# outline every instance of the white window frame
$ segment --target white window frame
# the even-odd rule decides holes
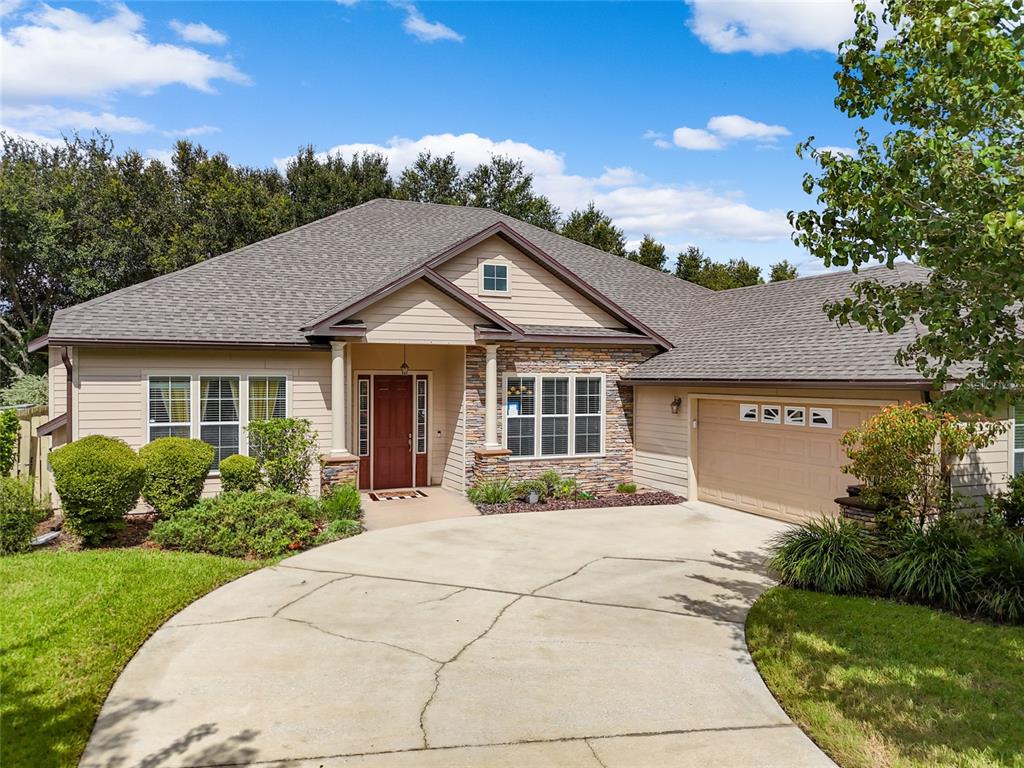
[[[356,401],[356,435],[357,455],[361,457],[369,457],[372,432],[371,411],[372,407],[371,386],[372,378],[357,378]],[[362,433],[363,425],[362,420],[365,413],[366,421],[365,427],[366,431],[365,442]],[[362,407],[364,397],[365,398],[366,408]]]
[[[603,458],[606,452],[607,412],[607,387],[606,374],[599,372],[559,373],[553,372],[511,371],[502,373],[501,407],[502,411],[502,444],[506,449],[508,445],[508,415],[507,402],[508,380],[512,378],[533,378],[535,390],[534,420],[534,451],[532,455],[510,456],[508,460],[517,461],[557,460],[579,458]],[[564,415],[568,418],[569,428],[567,444],[568,453],[549,455],[541,454],[542,430],[542,401],[543,379],[569,379],[568,397],[569,403],[568,413]],[[600,380],[601,403],[600,408],[600,451],[596,453],[577,453],[575,449],[576,400],[576,382],[578,378],[596,378]],[[578,414],[584,416],[596,414]]]
[[[245,421],[247,425],[250,419],[249,409],[250,403],[251,382],[255,379],[283,379],[285,384],[284,396],[285,400],[285,414],[283,418],[290,418],[291,383],[290,378],[286,374],[266,373],[260,374],[250,374],[246,376],[245,409]]]
[[[429,441],[429,379],[425,376],[417,375],[414,381],[414,404],[414,455],[425,455],[428,449]],[[422,427],[422,435],[420,432]]]
[[[163,428],[187,426],[189,430],[189,438],[194,436],[194,423],[193,419],[194,405],[194,397],[192,377],[190,374],[149,374],[146,378],[146,442],[153,442],[152,431],[153,427]],[[174,379],[188,379],[189,407],[189,420],[185,422],[153,422],[150,417],[151,409],[151,384],[153,379]]]
[[[198,436],[202,441],[202,426],[238,426],[238,453],[248,456],[248,434],[243,440],[243,425],[247,426],[248,422],[247,414],[248,404],[248,378],[238,373],[221,374],[213,373],[204,373],[197,376],[198,386],[197,411]],[[204,421],[202,417],[202,380],[215,378],[220,379],[233,378],[238,380],[238,392],[237,421]],[[211,474],[219,476],[219,460],[217,466],[211,470]],[[243,381],[247,385],[243,393]]]
[[[771,424],[782,424],[782,406],[777,404],[765,404],[761,406],[761,419],[762,423]],[[766,413],[767,409],[773,409],[775,415],[772,417]]]
[[[806,426],[807,422],[807,409],[802,406],[787,406],[784,406],[784,424],[791,426]],[[800,414],[797,419],[796,414]]]
[[[478,265],[479,281],[479,291],[480,295],[489,296],[507,296],[511,295],[511,271],[510,264],[503,260],[489,259],[480,262]],[[494,290],[485,288],[484,276],[485,266],[491,266],[500,267],[505,270],[505,290]]]
[[[757,404],[741,403],[739,407],[739,418],[741,422],[757,422],[759,419],[759,407]]]
[[[1024,427],[1024,421],[1018,421],[1016,418],[1018,408],[1024,411],[1024,403],[1010,405],[1010,413],[1011,431],[1009,437],[1010,462],[1008,475],[1011,477],[1019,473],[1015,472],[1017,456],[1024,455],[1024,447],[1018,448],[1016,446],[1017,429]]]
[[[833,409],[829,407],[815,407],[811,406],[809,410],[807,421],[810,427],[822,429],[831,429],[833,426]],[[828,424],[818,424],[814,423],[814,418],[816,412],[824,416]]]

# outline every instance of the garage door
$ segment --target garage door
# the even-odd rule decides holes
[[[838,441],[845,430],[860,423],[877,411],[878,407],[841,405],[822,403],[784,403],[751,399],[744,402],[700,399],[698,403],[697,470],[699,499],[747,511],[788,520],[797,521],[837,512],[834,498],[846,495],[845,488],[855,480],[840,471],[847,458]]]

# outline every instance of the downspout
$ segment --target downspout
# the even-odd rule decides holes
[[[69,443],[73,441],[72,427],[73,423],[73,368],[70,355],[72,347],[67,346],[62,347],[61,358],[66,370],[66,414],[67,420],[66,424],[67,442]]]

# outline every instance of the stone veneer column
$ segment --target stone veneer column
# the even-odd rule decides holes
[[[497,435],[497,415],[498,411],[497,396],[497,344],[485,344],[486,356],[485,379],[485,434],[484,447],[488,450],[496,450],[501,448]]]

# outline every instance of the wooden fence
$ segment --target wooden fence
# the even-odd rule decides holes
[[[16,410],[19,421],[19,434],[14,465],[11,474],[16,477],[31,480],[35,498],[47,507],[52,503],[51,498],[52,480],[47,458],[51,445],[51,436],[37,436],[37,429],[48,420],[48,408],[44,405],[21,408]]]

